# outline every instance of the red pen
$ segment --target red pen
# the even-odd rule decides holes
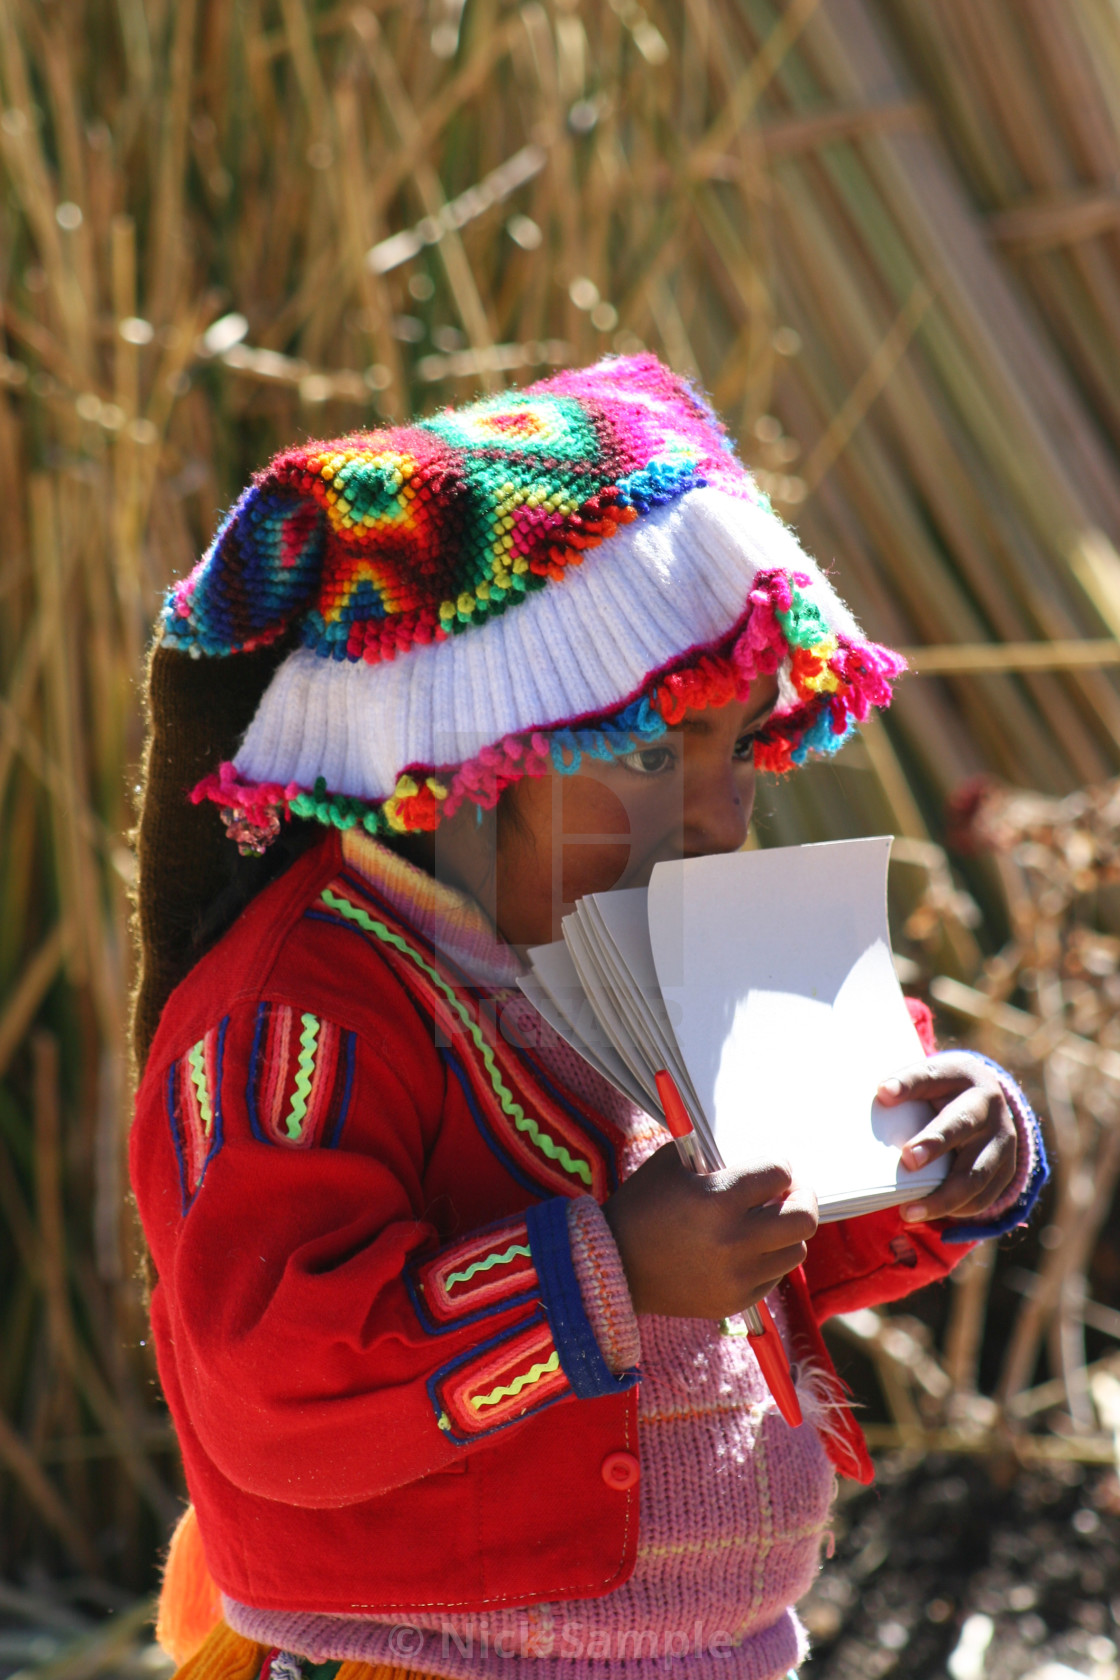
[[[747,1333],[764,1379],[782,1417],[792,1427],[800,1426],[803,1420],[789,1364],[775,1324],[763,1299],[743,1312]],[[654,1074],[668,1129],[673,1137],[681,1160],[688,1169],[700,1175],[719,1170],[725,1165],[720,1158],[711,1159],[698,1135],[675,1082],[667,1069]]]

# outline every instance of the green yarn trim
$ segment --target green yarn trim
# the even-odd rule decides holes
[[[329,1660],[319,1663],[313,1663],[305,1658],[299,1659],[304,1680],[334,1680],[342,1664],[340,1660]]]
[[[775,610],[775,616],[790,648],[811,647],[829,638],[832,633],[818,606],[797,590],[793,589],[793,603],[788,611]]]
[[[440,976],[406,941],[383,924],[372,919],[360,908],[326,888],[321,895],[321,902],[408,957],[441,991],[470,1034],[481,1056],[499,1103],[518,1131],[525,1133],[547,1157],[561,1165],[565,1171],[579,1178],[589,1187],[593,1180],[587,1162],[575,1160],[564,1146],[558,1145],[516,1101],[502,1079],[489,1044],[454,991]]]
[[[480,1272],[488,1270],[497,1264],[507,1263],[516,1257],[532,1258],[529,1246],[513,1244],[503,1253],[493,1253],[485,1259],[474,1262],[464,1270],[451,1273],[445,1280],[445,1289],[449,1290],[455,1283],[467,1281]]]
[[[304,1013],[300,1018],[304,1030],[300,1039],[300,1049],[294,1090],[290,1110],[285,1122],[288,1136],[294,1141],[300,1138],[307,1112],[307,1103],[311,1090],[311,1079],[313,1072],[320,1026],[318,1019],[312,1013]]]
[[[325,777],[316,779],[312,792],[299,792],[290,799],[288,807],[291,814],[303,818],[312,818],[327,826],[333,826],[341,830],[347,830],[360,824],[370,835],[375,835],[382,827],[376,808],[367,801],[354,797],[327,794]]]
[[[192,1082],[195,1087],[200,1112],[203,1121],[204,1135],[209,1137],[212,1125],[213,1115],[205,1069],[205,1039],[195,1044],[188,1053],[188,1060],[191,1072]]]
[[[488,1395],[472,1397],[471,1404],[476,1409],[496,1404],[503,1398],[513,1397],[520,1393],[523,1388],[539,1381],[542,1377],[559,1369],[559,1354],[554,1351],[547,1361],[534,1364],[529,1371],[515,1378],[509,1385],[499,1386],[492,1390]]]

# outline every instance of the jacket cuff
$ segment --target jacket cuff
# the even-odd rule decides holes
[[[636,1366],[641,1358],[640,1332],[621,1259],[608,1223],[598,1203],[588,1194],[568,1202],[566,1211],[573,1261],[583,1303],[605,1361],[612,1372],[619,1374]]]
[[[576,1396],[587,1399],[618,1392],[631,1386],[638,1378],[632,1362],[617,1372],[608,1364],[594,1324],[584,1302],[569,1229],[569,1199],[561,1195],[529,1207],[525,1216],[542,1305],[548,1318],[560,1364]]]
[[[1026,1222],[1049,1175],[1048,1163],[1038,1121],[1021,1089],[1008,1073],[990,1058],[975,1050],[966,1053],[984,1063],[996,1073],[1015,1122],[1018,1139],[1017,1172],[1012,1184],[985,1213],[983,1218],[953,1223],[939,1233],[945,1244],[964,1244],[1000,1236]]]

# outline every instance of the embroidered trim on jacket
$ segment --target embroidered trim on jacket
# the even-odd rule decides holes
[[[430,1328],[440,1333],[536,1297],[540,1289],[530,1247],[526,1220],[518,1216],[473,1233],[410,1265],[405,1276],[419,1317]]]
[[[540,1312],[497,1338],[468,1351],[433,1374],[427,1383],[439,1426],[456,1444],[468,1444],[573,1394],[547,1321]]]
[[[223,1122],[221,1102],[222,1065],[225,1036],[229,1019],[228,1015],[171,1065],[167,1074],[166,1105],[179,1171],[182,1211],[185,1215],[202,1185],[208,1165],[223,1144]]]
[[[246,1101],[252,1132],[256,1139],[290,1148],[333,1147],[337,1144],[349,1109],[353,1083],[356,1035],[313,1013],[266,1000],[258,1006],[251,1055]]]
[[[455,1044],[471,1095],[470,1108],[483,1136],[517,1178],[538,1194],[576,1195],[588,1191],[602,1200],[614,1186],[615,1170],[610,1147],[589,1121],[551,1099],[535,1079],[528,1089],[523,1059],[488,1036],[469,988],[456,984],[389,919],[373,914],[358,900],[366,894],[347,880],[337,879],[321,892],[316,908],[306,913],[313,919],[328,920],[376,942],[385,958],[434,1021],[439,1033]],[[535,1113],[519,1097],[527,1098]]]

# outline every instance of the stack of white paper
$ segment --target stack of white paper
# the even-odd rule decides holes
[[[815,1188],[822,1220],[842,1218],[913,1199],[945,1177],[945,1159],[912,1174],[901,1167],[898,1150],[930,1116],[924,1103],[885,1108],[874,1100],[881,1079],[924,1055],[893,971],[887,923],[886,878],[891,840],[887,837],[692,859],[656,865],[649,887],[588,896],[563,923],[563,941],[533,949],[522,988],[553,1028],[638,1106],[660,1115],[654,1073],[664,1067],[672,1073],[701,1136],[733,1167],[776,1157],[789,1158],[797,1181]]]

